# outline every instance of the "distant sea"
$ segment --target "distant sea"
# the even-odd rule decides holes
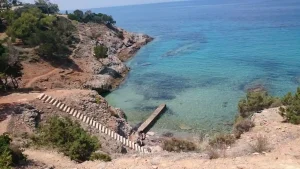
[[[161,103],[167,103],[168,110],[152,129],[157,132],[169,131],[177,133],[186,132],[206,132],[211,133],[231,130],[234,117],[237,113],[237,106],[238,102],[249,88],[263,86],[272,95],[281,96],[290,91],[294,92],[300,84],[300,0],[198,0],[191,1],[131,6],[93,9],[94,12],[100,12],[112,15],[117,20],[117,25],[129,31],[147,34],[155,38],[153,42],[141,49],[134,58],[127,63],[131,70],[125,82],[120,88],[109,94],[106,98],[111,105],[122,108],[125,112],[130,123],[135,125],[145,120],[155,109]]]

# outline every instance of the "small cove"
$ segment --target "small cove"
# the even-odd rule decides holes
[[[295,91],[296,87],[300,85],[300,8],[300,2],[293,0],[288,0],[283,2],[262,0],[246,1],[227,0],[226,4],[220,1],[192,1],[110,8],[94,9],[94,11],[112,14],[117,21],[117,25],[129,31],[146,33],[156,39],[140,50],[127,64],[131,70],[125,82],[116,90],[105,97],[111,105],[122,108],[125,112],[130,123],[135,125],[146,119],[160,103],[167,103],[168,110],[158,121],[153,130],[160,132],[167,131],[178,132],[206,132],[211,133],[230,130],[234,117],[237,112],[237,105],[240,98],[244,96],[246,89],[257,86],[264,86],[272,95],[281,96],[289,91]]]

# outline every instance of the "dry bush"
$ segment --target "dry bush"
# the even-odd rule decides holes
[[[192,142],[185,140],[178,139],[174,138],[170,139],[168,139],[164,140],[162,148],[167,151],[172,152],[182,152],[195,151],[196,149],[196,145]]]
[[[245,120],[241,120],[237,122],[234,126],[233,132],[236,138],[240,138],[241,134],[242,134],[249,131],[249,130],[255,126],[255,125],[252,121],[248,119],[243,119]]]
[[[210,147],[207,149],[207,154],[209,157],[209,159],[216,159],[220,157],[220,155],[217,149]]]
[[[233,135],[229,134],[218,134],[209,141],[209,145],[216,148],[225,148],[223,147],[228,146],[234,143],[235,141],[235,137]]]
[[[254,144],[250,144],[250,146],[253,152],[261,153],[266,151],[270,150],[268,138],[267,140],[267,137],[260,135],[256,138],[256,139]]]

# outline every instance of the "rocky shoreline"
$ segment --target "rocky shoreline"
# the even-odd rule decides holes
[[[80,40],[72,54],[69,58],[56,65],[52,64],[41,59],[39,62],[31,63],[23,62],[24,68],[23,72],[25,76],[22,79],[22,87],[27,88],[27,85],[33,88],[34,91],[42,91],[47,94],[64,102],[96,120],[127,139],[133,128],[127,122],[125,118],[125,113],[120,109],[115,108],[109,105],[105,99],[100,95],[105,92],[109,92],[117,88],[123,81],[126,77],[130,69],[126,66],[125,62],[134,56],[140,48],[151,42],[153,38],[147,35],[128,32],[120,28],[114,27],[108,27],[102,24],[88,23],[74,23],[77,29],[74,33],[75,37]],[[43,122],[49,117],[54,114],[61,116],[66,115],[58,109],[46,105],[36,100],[37,94],[33,92],[28,94],[12,95],[2,99],[4,103],[14,102],[20,100],[17,104],[11,105],[3,111],[0,110],[0,114],[4,111],[8,111],[13,118],[10,122],[15,121],[19,124],[24,123],[21,130],[18,126],[10,128],[14,129],[12,133],[16,131],[35,131],[33,126],[37,126],[35,119],[40,116],[39,121]],[[98,131],[94,130],[83,124],[81,126],[92,134],[97,136],[100,141],[105,145],[104,151],[111,154],[116,153],[120,153],[124,151],[123,146],[105,135],[99,135]],[[100,44],[108,47],[108,57],[99,59],[94,56],[94,47]],[[15,109],[20,109],[15,118]],[[127,152],[132,151],[128,148]]]
[[[24,68],[23,73],[24,75],[21,80],[20,86],[26,88],[33,88],[34,90],[63,89],[84,89],[95,90],[100,94],[114,90],[121,84],[126,77],[130,69],[126,66],[125,62],[134,56],[138,51],[141,48],[153,40],[153,38],[147,35],[134,33],[129,32],[117,27],[109,27],[103,24],[89,23],[74,23],[77,29],[73,34],[79,42],[70,57],[55,64],[45,61],[41,59],[37,62],[33,63],[26,61],[22,63]],[[94,55],[94,47],[101,44],[108,48],[108,57],[106,58],[97,59]]]
[[[130,69],[123,63],[131,58],[137,53],[139,49],[147,44],[153,40],[153,38],[149,36],[144,34],[140,34],[132,33],[128,32],[123,29],[115,27],[109,28],[103,25],[94,24],[82,25],[77,26],[79,30],[85,29],[86,31],[88,28],[90,34],[86,34],[86,36],[82,36],[85,38],[90,37],[97,37],[94,39],[90,39],[92,45],[102,44],[108,48],[108,57],[103,59],[96,60],[93,56],[94,61],[91,61],[90,64],[92,75],[90,79],[84,84],[84,87],[98,91],[98,93],[108,92],[118,87],[126,77]]]

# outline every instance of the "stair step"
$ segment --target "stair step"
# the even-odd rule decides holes
[[[63,104],[59,107],[60,110],[64,110],[62,109],[67,105]]]
[[[122,136],[99,123],[92,118],[89,117],[84,115],[79,111],[68,106],[62,103],[58,100],[47,95],[43,93],[42,92],[37,98],[47,103],[49,103],[63,111],[73,116],[92,127],[96,128],[100,132],[105,134],[109,136],[117,141],[122,143],[122,145],[126,146],[134,150],[141,152],[148,153],[148,151],[137,144]]]
[[[57,102],[59,103],[55,106],[58,108],[60,107],[62,103],[61,102]]]
[[[42,98],[46,95],[43,93],[39,95],[38,98],[38,99],[42,100]]]
[[[45,102],[49,103],[49,102],[52,98],[50,95],[47,100]]]
[[[60,102],[57,100],[52,104],[55,106]]]

